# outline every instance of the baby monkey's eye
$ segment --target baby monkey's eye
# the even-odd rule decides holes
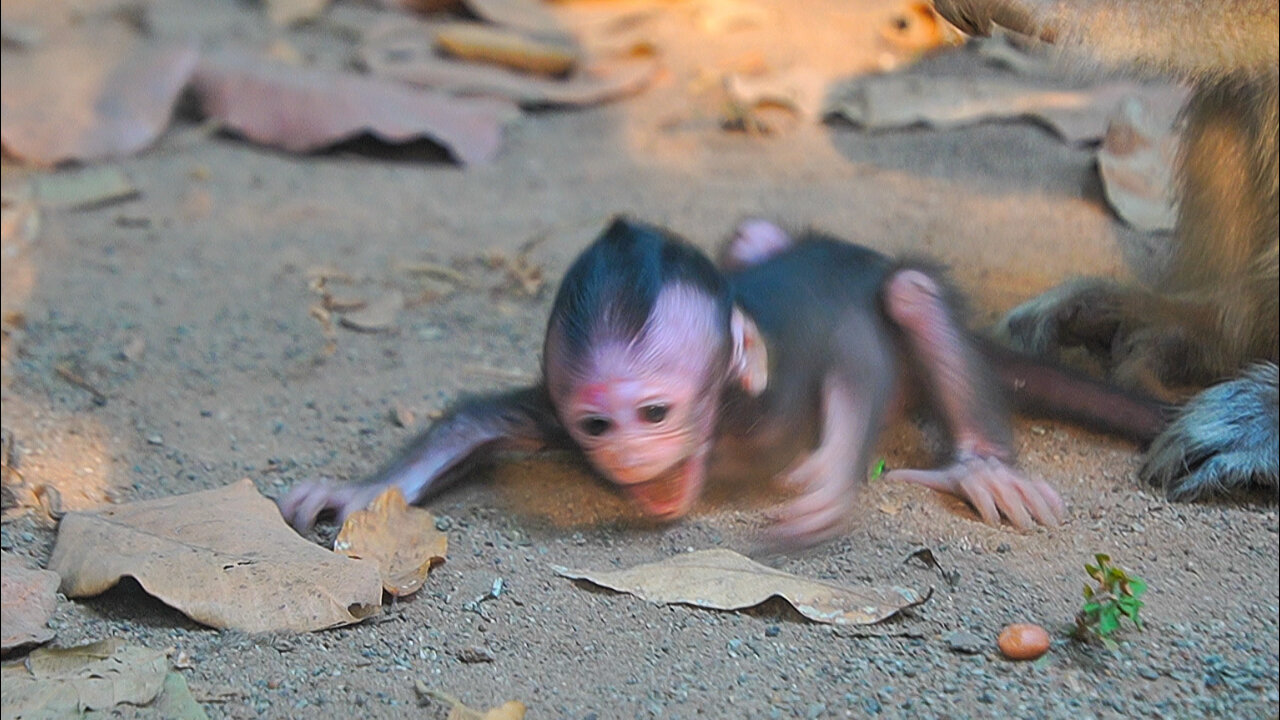
[[[608,432],[612,427],[612,422],[606,418],[599,416],[593,416],[584,419],[579,422],[579,427],[584,434],[593,437],[598,437]]]
[[[669,412],[669,406],[664,404],[653,404],[641,407],[641,416],[647,423],[656,424],[662,422],[667,416]]]

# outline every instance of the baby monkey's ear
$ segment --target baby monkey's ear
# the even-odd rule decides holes
[[[731,375],[751,397],[758,396],[767,388],[769,363],[767,348],[763,337],[754,321],[739,308],[734,306],[731,316],[731,338],[732,344]]]

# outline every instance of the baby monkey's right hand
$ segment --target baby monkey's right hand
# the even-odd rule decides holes
[[[276,501],[284,519],[299,532],[308,532],[322,515],[333,515],[340,524],[351,514],[366,507],[379,493],[381,488],[375,485],[365,485],[355,484],[345,485],[324,481],[307,481],[296,484],[283,498]]]

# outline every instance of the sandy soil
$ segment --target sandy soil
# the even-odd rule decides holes
[[[876,28],[892,7],[874,2],[760,2],[761,15],[741,27],[713,30],[704,15],[724,3],[581,4],[557,10],[574,27],[636,8],[665,65],[653,87],[633,99],[592,109],[531,113],[510,129],[497,162],[465,170],[418,155],[354,148],[307,158],[266,151],[180,122],[155,149],[120,164],[142,191],[138,200],[94,210],[46,214],[36,243],[4,259],[4,306],[25,314],[25,325],[4,337],[3,424],[26,480],[55,484],[70,508],[196,491],[248,477],[273,498],[307,477],[361,478],[413,432],[392,422],[392,408],[409,409],[422,425],[460,393],[511,386],[534,377],[551,286],[532,298],[508,289],[476,288],[407,308],[390,333],[337,332],[334,351],[310,311],[309,268],[329,265],[353,276],[353,296],[414,287],[401,262],[469,262],[491,249],[513,256],[527,243],[553,285],[576,252],[617,212],[661,223],[710,248],[748,214],[819,227],[886,251],[928,254],[949,266],[983,322],[1071,273],[1126,273],[1125,260],[1157,253],[1163,241],[1125,229],[1102,203],[1090,149],[1072,148],[1028,122],[870,134],[842,125],[787,119],[767,136],[723,131],[724,98],[714,77],[738,63],[811,69],[834,81],[876,64]],[[94,600],[60,601],[53,623],[61,647],[114,635],[157,649],[169,648],[210,717],[416,717],[416,684],[454,694],[477,708],[520,699],[535,717],[1275,717],[1278,698],[1278,513],[1267,504],[1172,505],[1136,481],[1134,447],[1052,423],[1018,421],[1017,439],[1025,471],[1057,486],[1072,508],[1064,527],[1025,534],[983,526],[965,507],[921,489],[871,484],[852,532],[830,545],[773,561],[789,572],[852,583],[892,583],[934,592],[929,602],[888,623],[851,632],[809,622],[778,601],[742,613],[659,606],[558,578],[550,566],[605,569],[652,561],[692,548],[752,549],[761,538],[769,494],[716,487],[690,518],[669,527],[648,526],[572,462],[532,459],[498,467],[429,504],[448,529],[451,553],[422,591],[362,625],[301,636],[250,636],[201,628],[128,584]],[[1082,566],[1103,551],[1149,581],[1144,633],[1126,632],[1117,652],[1068,640],[1063,633],[1081,602]],[[154,20],[159,32],[195,31],[209,41],[270,35],[251,5],[172,2]],[[1048,659],[1031,665],[1001,660],[993,640],[1005,623],[1038,622],[1056,633]],[[3,525],[0,545],[38,565],[47,560],[56,530],[26,515]],[[891,465],[928,462],[935,435],[909,422],[889,432],[883,450]],[[289,39],[334,65],[350,50],[343,35],[320,28],[293,32]],[[996,73],[967,52],[955,50],[910,69],[921,74]],[[905,558],[919,546],[931,548],[952,579]],[[106,395],[103,405],[58,373],[72,368]],[[466,607],[499,579],[506,590],[478,613]],[[956,630],[977,636],[973,653],[954,650]],[[469,662],[472,647],[486,650],[492,662]]]

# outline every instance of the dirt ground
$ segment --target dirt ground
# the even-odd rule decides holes
[[[979,325],[1072,273],[1125,274],[1127,260],[1157,257],[1165,240],[1125,229],[1103,202],[1092,155],[1027,122],[988,123],[964,129],[866,133],[846,125],[778,116],[772,134],[728,132],[718,74],[741,64],[809,68],[834,82],[876,66],[884,52],[875,32],[894,7],[877,1],[753,1],[743,23],[709,22],[737,3],[570,3],[555,10],[571,28],[634,11],[664,66],[651,87],[635,97],[594,108],[530,112],[509,129],[497,161],[463,170],[428,153],[350,147],[312,157],[274,153],[181,120],[152,150],[118,164],[141,190],[138,199],[87,211],[46,213],[36,242],[4,257],[4,306],[26,317],[4,340],[3,424],[25,481],[54,484],[69,509],[204,490],[248,477],[271,498],[308,478],[360,479],[413,433],[391,420],[396,407],[425,423],[460,393],[513,386],[535,377],[550,291],[574,255],[617,213],[661,223],[710,249],[745,215],[819,227],[885,251],[925,254],[945,263],[971,298]],[[984,526],[964,506],[917,488],[871,483],[852,532],[831,544],[771,561],[788,572],[841,582],[892,584],[933,591],[930,601],[884,624],[848,631],[810,622],[777,600],[741,613],[656,605],[557,577],[550,567],[609,569],[654,561],[688,549],[757,547],[771,495],[716,486],[690,517],[669,527],[648,525],[576,465],[557,458],[520,460],[486,472],[428,504],[448,530],[451,553],[421,591],[361,625],[299,636],[254,636],[202,628],[128,584],[95,599],[60,601],[52,622],[58,647],[114,636],[170,653],[210,717],[420,717],[416,686],[441,690],[482,709],[519,699],[535,718],[1117,717],[1275,717],[1278,711],[1278,523],[1275,505],[1251,503],[1172,504],[1137,481],[1135,447],[1053,423],[1019,420],[1015,432],[1024,470],[1057,486],[1071,508],[1064,527],[1025,534]],[[351,295],[420,291],[404,263],[470,263],[491,250],[513,257],[527,244],[549,282],[536,296],[483,286],[409,304],[387,333],[336,331],[334,346],[314,317],[310,270],[324,265],[352,276]],[[1116,652],[1066,638],[1092,555],[1103,551],[1149,581],[1144,632],[1126,631]],[[272,35],[253,4],[172,1],[152,21],[158,33],[194,32],[208,43]],[[1021,664],[1000,658],[993,640],[1005,623],[1039,622],[1055,634],[1046,660]],[[6,551],[43,566],[57,531],[28,515],[4,522],[0,543]],[[920,422],[891,429],[882,450],[891,466],[930,462],[936,434]],[[346,37],[322,26],[289,32],[290,41],[335,65],[351,51]],[[940,75],[1000,72],[961,48],[927,59],[908,72]],[[931,548],[951,579],[906,557],[920,546]],[[104,394],[101,405],[58,370],[70,368]],[[121,707],[112,717],[154,717],[152,710]],[[473,609],[499,578],[504,592]],[[23,178],[7,160],[5,183]],[[957,631],[977,637],[966,653]]]

